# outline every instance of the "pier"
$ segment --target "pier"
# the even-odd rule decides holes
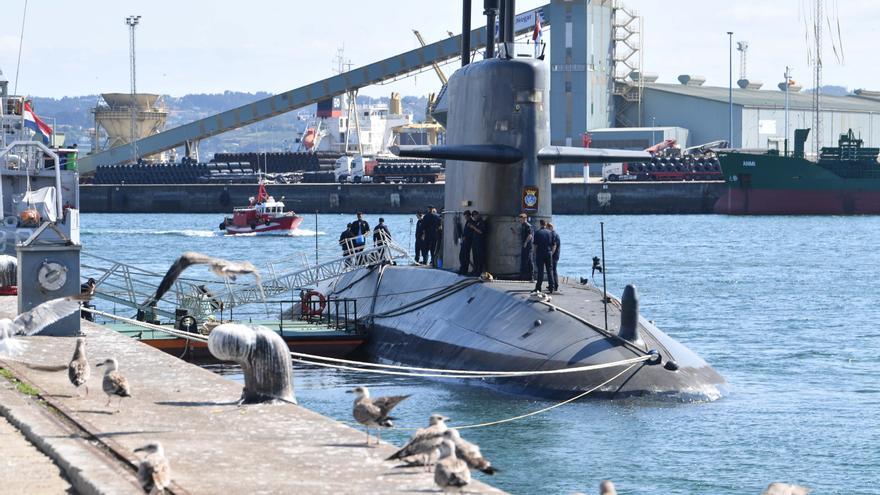
[[[138,460],[133,449],[160,440],[172,467],[172,493],[388,493],[437,491],[432,475],[418,468],[400,469],[383,460],[396,451],[389,443],[367,449],[363,432],[293,404],[238,406],[242,385],[174,357],[100,325],[84,321],[81,328],[87,339],[87,358],[93,364],[111,356],[120,360],[120,370],[131,383],[132,397],[124,399],[117,413],[116,399],[109,409],[101,385],[100,369],[93,368],[87,397],[78,398],[65,370],[74,349],[74,338],[36,336],[27,338],[28,348],[21,361],[0,360],[0,367],[8,369],[30,394],[17,391],[6,378],[0,378],[0,415],[16,427],[12,432],[0,417],[0,457],[11,458],[25,451],[42,462],[44,469],[21,470],[20,483],[27,493],[63,493],[65,478],[78,493],[142,493],[134,477]],[[64,475],[54,473],[47,482],[45,470],[52,474],[52,466],[21,442],[23,437],[51,459]],[[15,297],[0,297],[0,317],[15,317]],[[490,486],[474,481],[468,487],[468,493],[502,493]],[[47,371],[53,365],[61,371]]]
[[[684,182],[622,182],[604,183],[562,182],[553,184],[554,212],[559,214],[712,214],[714,205],[726,189],[725,183],[717,181],[688,181]],[[80,190],[80,202],[83,213],[228,213],[234,205],[246,204],[255,191],[253,185],[248,184],[130,185],[81,185]],[[369,214],[413,213],[425,209],[426,205],[444,205],[444,184],[279,184],[271,186],[273,195],[283,198],[290,209],[302,214],[317,212],[324,213],[351,213],[359,211]]]

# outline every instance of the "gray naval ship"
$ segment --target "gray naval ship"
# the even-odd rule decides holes
[[[639,152],[549,146],[548,67],[542,59],[513,56],[512,31],[512,8],[506,9],[510,16],[499,20],[502,26],[497,57],[490,42],[485,60],[468,64],[469,47],[466,39],[462,48],[463,66],[452,75],[434,113],[447,127],[447,145],[402,147],[395,151],[402,156],[447,159],[442,249],[444,270],[420,266],[387,265],[367,267],[350,272],[321,289],[330,296],[358,299],[358,308],[369,308],[365,317],[370,336],[365,351],[369,360],[426,368],[505,371],[552,370],[608,363],[651,355],[651,359],[639,363],[615,379],[625,366],[562,374],[493,378],[466,381],[510,393],[544,398],[565,399],[602,384],[590,397],[658,396],[687,400],[712,400],[724,395],[726,380],[701,358],[639,315],[635,287],[627,287],[621,300],[611,298],[607,306],[609,327],[605,329],[605,307],[602,289],[562,280],[559,293],[549,299],[531,293],[534,282],[515,281],[519,268],[519,248],[511,229],[524,208],[530,211],[532,221],[552,218],[551,164],[561,162],[611,162],[646,158]],[[490,281],[458,275],[456,227],[461,209],[478,210],[489,218],[487,269],[495,278]],[[487,24],[491,33],[498,1],[486,0]],[[463,22],[466,33],[470,30],[467,10]]]
[[[78,174],[76,170],[77,149],[62,148],[53,145],[52,141],[55,137],[52,133],[43,138],[42,133],[52,131],[36,117],[30,103],[25,97],[10,94],[8,81],[0,69],[0,254],[16,256],[16,246],[29,239],[37,229],[47,223],[51,223],[54,228],[47,231],[45,236],[64,239],[79,243],[79,201]]]

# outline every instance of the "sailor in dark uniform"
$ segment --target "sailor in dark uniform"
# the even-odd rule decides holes
[[[416,213],[417,219],[415,231],[415,259],[416,263],[427,264],[428,259],[427,256],[427,251],[425,246],[424,231],[424,214],[420,211]]]
[[[553,243],[552,252],[552,265],[553,285],[550,290],[552,292],[557,292],[559,288],[558,284],[559,280],[558,275],[557,268],[560,255],[561,244],[561,240],[553,224],[548,222],[547,227],[552,234]]]
[[[533,272],[532,256],[533,240],[533,228],[528,222],[528,216],[524,213],[519,214],[520,227],[517,229],[510,228],[518,235],[520,250],[520,279],[527,281],[533,280],[534,273]]]
[[[340,235],[339,239],[339,243],[341,247],[343,256],[347,257],[351,255],[353,251],[353,241],[354,235],[352,229],[352,225],[353,224],[349,223],[344,231]],[[351,260],[347,259],[345,262],[346,266],[350,265]]]
[[[540,219],[540,229],[534,233],[534,239],[535,259],[537,267],[537,280],[534,292],[540,292],[544,277],[545,269],[548,275],[548,285],[550,289],[554,288],[556,284],[553,278],[552,261],[553,236],[551,231],[546,228],[546,222]]]
[[[473,230],[468,226],[472,222],[471,213],[468,209],[463,214],[463,224],[461,230],[461,234],[459,242],[460,249],[459,258],[460,267],[458,273],[461,275],[467,275],[470,267],[470,260],[473,238]]]
[[[363,213],[359,212],[357,214],[357,219],[351,224],[351,228],[354,234],[353,242],[354,248],[354,252],[360,252],[365,248],[366,242],[366,236],[371,230],[369,224],[362,217]]]
[[[486,245],[487,223],[481,216],[477,210],[471,212],[472,221],[469,227],[473,235],[472,239],[473,267],[471,274],[475,276],[480,276],[486,269]]]
[[[390,231],[387,226],[384,222],[384,218],[379,217],[379,223],[374,227],[373,234],[373,241],[375,246],[381,246],[386,244],[391,238]]]
[[[437,247],[441,226],[441,220],[436,210],[433,206],[429,206],[429,210],[423,219],[425,246],[431,257],[431,266],[437,267]]]

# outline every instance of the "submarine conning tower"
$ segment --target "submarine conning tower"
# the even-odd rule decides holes
[[[488,33],[495,32],[495,16],[499,13],[497,40],[488,42],[485,60],[469,63],[470,45],[462,36],[462,67],[451,76],[435,107],[435,117],[446,126],[446,144],[441,146],[401,146],[391,149],[400,156],[443,159],[447,160],[443,223],[443,260],[445,269],[458,269],[458,240],[462,212],[475,209],[487,220],[486,245],[486,269],[497,278],[514,278],[518,275],[520,252],[516,233],[511,231],[520,212],[528,214],[533,225],[552,216],[551,165],[556,163],[644,161],[652,158],[648,152],[550,146],[549,89],[549,70],[539,47],[529,46],[538,57],[517,53],[513,38],[515,9],[515,0],[484,0]],[[471,0],[463,0],[463,32],[469,32]]]
[[[487,219],[487,270],[497,276],[504,278],[518,273],[520,251],[510,228],[515,227],[519,213],[527,212],[533,221],[542,218],[550,220],[552,213],[550,168],[538,164],[537,152],[549,144],[549,119],[547,110],[549,78],[547,67],[541,60],[530,58],[495,58],[473,63],[460,69],[450,78],[446,93],[448,99],[447,142],[451,145],[502,145],[520,150],[522,159],[512,163],[448,160],[446,168],[445,209],[443,220],[443,240],[444,266],[458,269],[458,247],[455,224],[461,222],[460,213],[465,210],[477,210]]]

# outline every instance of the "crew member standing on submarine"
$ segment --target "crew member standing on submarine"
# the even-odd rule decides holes
[[[386,244],[391,238],[390,230],[384,222],[384,218],[380,217],[379,222],[375,227],[373,231],[373,241],[375,246],[381,246]]]
[[[551,288],[550,292],[557,292],[559,288],[558,284],[559,280],[558,275],[557,268],[560,255],[561,243],[560,237],[556,231],[553,223],[548,222],[547,227],[552,234],[553,243],[552,252],[552,279],[554,284]]]
[[[473,240],[473,230],[468,226],[472,223],[471,212],[467,209],[463,214],[463,222],[459,244],[460,249],[459,258],[460,267],[458,271],[458,275],[467,275],[470,267],[470,259]]]
[[[546,221],[542,219],[540,222],[540,229],[534,235],[535,260],[537,267],[537,280],[534,292],[541,292],[545,271],[547,272],[548,278],[548,290],[552,291],[555,286],[555,281],[553,280],[552,261],[553,236],[551,231],[546,228]]]
[[[533,229],[528,220],[528,216],[522,212],[519,216],[520,225],[518,229],[511,228],[512,231],[518,235],[520,246],[520,280],[529,281],[533,280],[532,247],[533,249]]]
[[[366,243],[366,236],[371,230],[369,224],[362,218],[363,216],[362,212],[357,212],[356,216],[357,218],[351,225],[355,235],[353,245],[354,243],[354,252],[360,252],[364,250]]]
[[[432,206],[429,206],[428,212],[423,219],[424,234],[425,240],[425,248],[430,253],[431,259],[430,263],[432,267],[437,267],[437,246],[439,233],[440,229],[441,221],[436,209]],[[427,257],[425,261],[427,262]]]
[[[427,264],[427,251],[425,247],[425,243],[424,214],[419,210],[416,215],[417,219],[415,231],[415,260],[417,264]]]

